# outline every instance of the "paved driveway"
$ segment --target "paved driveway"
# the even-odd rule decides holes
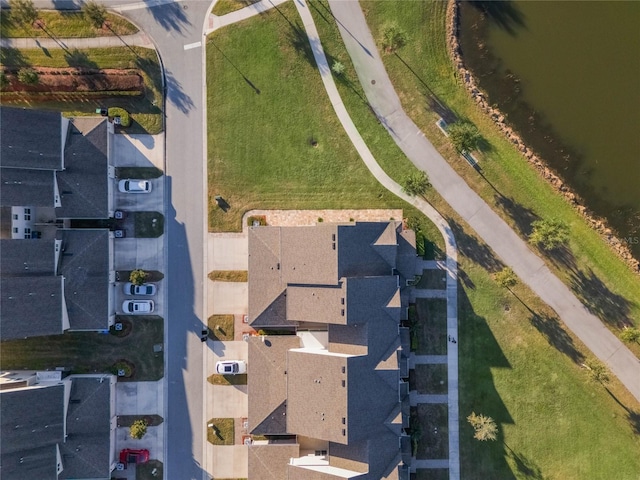
[[[216,282],[208,281],[208,288],[209,298],[213,300],[209,302],[210,314],[246,314],[248,303],[248,284],[245,282]]]
[[[118,134],[113,136],[112,151],[112,162],[115,167],[148,167],[155,166],[163,171],[164,167],[164,135],[136,135]]]
[[[228,386],[226,385],[212,385],[207,382],[207,398],[210,408],[208,411],[212,418],[238,418],[247,417],[248,413],[248,404],[247,385]]]
[[[210,468],[214,478],[247,478],[248,474],[248,447],[240,445],[224,446],[215,446],[208,444],[208,456]]]
[[[233,234],[235,233],[224,234],[210,233],[208,239],[208,251],[209,271],[218,270],[248,270],[248,237],[244,234]]]

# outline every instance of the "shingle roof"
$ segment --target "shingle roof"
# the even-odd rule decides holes
[[[111,461],[110,454],[111,418],[116,413],[111,411],[111,376],[106,376],[101,378],[89,377],[79,377],[73,376],[67,419],[67,438],[65,443],[60,446],[64,469],[59,478],[64,479],[91,478],[109,478]]]
[[[282,480],[287,478],[287,466],[290,458],[299,456],[299,444],[281,444],[259,445],[254,444],[249,447],[248,452],[248,468],[250,480]]]
[[[299,286],[293,285],[288,286],[286,292],[286,314],[288,320],[326,323],[343,324],[347,322],[345,301],[346,293],[344,281],[342,284],[334,286],[304,285]]]
[[[62,115],[58,112],[51,112],[18,108],[0,107],[0,136],[2,140],[0,150],[0,167],[37,168],[53,170],[62,168]]]
[[[70,127],[70,135],[65,150],[65,170],[57,173],[62,206],[56,209],[56,215],[61,218],[108,218],[108,182],[112,180],[108,178],[107,138],[107,124],[106,119],[101,119],[93,128],[83,133],[78,130],[73,123]]]
[[[0,240],[0,271],[3,277],[14,276],[54,275],[56,273],[55,256],[55,242],[51,240],[11,239]]]
[[[300,338],[294,335],[281,335],[283,336],[249,337],[248,390],[252,392],[258,392],[248,396],[248,414],[249,428],[252,433],[260,435],[269,434],[286,434],[286,419],[285,412],[287,372],[287,350],[300,347]]]
[[[54,207],[55,197],[54,190],[55,176],[55,172],[47,170],[32,170],[13,168],[0,168],[0,206],[30,206],[35,207],[39,206]]]
[[[395,265],[390,263],[390,259],[395,257],[397,246],[389,244],[387,237],[389,236],[389,225],[396,225],[396,222],[382,222],[378,223],[359,222],[354,225],[344,225],[338,226],[338,277],[370,276],[389,275]],[[385,239],[380,244],[376,245],[381,236]]]
[[[110,310],[109,305],[109,257],[110,245],[109,232],[105,230],[63,230],[58,232],[57,237],[63,241],[63,250],[60,263],[60,272],[65,278],[65,297],[71,329],[96,329],[107,328]]]

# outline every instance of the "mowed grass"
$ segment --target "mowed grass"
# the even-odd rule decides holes
[[[529,234],[531,221],[540,218],[556,218],[565,222],[572,228],[568,255],[542,255],[555,273],[564,280],[595,314],[618,335],[625,324],[640,324],[640,279],[613,253],[600,235],[590,228],[584,220],[538,173],[513,147],[488,117],[481,112],[463,87],[446,51],[445,32],[445,2],[433,1],[417,2],[363,1],[362,6],[375,39],[380,39],[383,25],[394,20],[408,33],[409,41],[396,55],[383,55],[384,63],[404,108],[429,139],[470,186],[477,192],[524,238]],[[488,145],[487,151],[478,154],[483,172],[482,177],[460,157],[435,125],[440,107],[434,107],[439,103],[455,117],[471,121],[477,125]],[[640,346],[630,343],[629,348],[640,356]]]
[[[324,90],[294,5],[286,4],[257,17],[223,29],[209,36],[207,43],[208,92],[209,218],[210,231],[240,231],[242,214],[251,209],[405,208],[405,215],[422,216],[380,186],[361,161],[337,119]],[[443,241],[431,222],[426,222],[425,234],[433,237],[440,251],[444,249]],[[215,204],[214,195],[220,195],[231,205],[226,213]]]
[[[66,52],[62,49],[52,49],[45,52],[41,49],[30,49],[0,48],[0,63],[7,67],[27,67],[31,66],[60,68],[73,67],[104,69],[138,69],[144,79],[145,93],[140,96],[108,96],[101,98],[91,94],[74,92],[55,94],[29,94],[22,92],[14,93],[4,92],[0,98],[2,105],[24,106],[29,108],[46,109],[61,111],[70,116],[95,115],[96,108],[118,106],[124,108],[131,114],[132,124],[126,129],[127,133],[142,133],[157,134],[163,130],[162,97],[162,76],[158,59],[155,50],[138,47],[118,47],[116,48],[97,48],[85,50],[71,50]]]
[[[215,15],[221,16],[232,12],[246,7],[255,3],[260,0],[218,0],[213,7],[212,12]]]
[[[211,427],[207,426],[207,440],[214,445],[234,445],[234,433],[235,431],[233,418],[213,418],[207,423],[214,425]]]
[[[66,366],[73,373],[109,372],[111,368],[118,360],[123,359],[133,363],[135,368],[134,376],[126,380],[137,381],[153,381],[162,378],[164,374],[163,352],[155,353],[153,349],[154,344],[164,344],[163,321],[160,317],[147,316],[139,317],[125,316],[134,324],[131,333],[125,337],[118,337],[114,335],[94,332],[66,332],[65,334],[16,340],[3,341],[0,347],[0,363],[5,370],[21,369],[48,370]]]
[[[139,30],[123,17],[108,12],[105,18],[110,28],[98,28],[81,12],[53,10],[38,10],[38,17],[44,24],[44,28],[35,28],[31,26],[25,26],[12,19],[11,10],[3,10],[0,16],[0,37],[5,38],[34,37],[55,38],[90,37],[136,34]]]

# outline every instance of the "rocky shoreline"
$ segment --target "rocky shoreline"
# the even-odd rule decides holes
[[[446,17],[447,25],[447,46],[449,54],[465,87],[480,109],[491,118],[500,131],[510,140],[528,162],[535,166],[542,177],[546,180],[585,218],[589,225],[599,233],[610,247],[636,274],[640,274],[640,261],[634,258],[626,244],[615,235],[604,219],[596,217],[593,213],[589,211],[580,197],[570,190],[560,177],[555,174],[535,152],[526,145],[515,130],[505,122],[505,117],[500,110],[491,106],[488,101],[485,94],[479,89],[471,72],[465,67],[458,38],[459,16],[459,0],[448,0]]]

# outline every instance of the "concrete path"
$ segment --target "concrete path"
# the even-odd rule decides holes
[[[382,185],[397,196],[413,205],[426,215],[437,227],[445,239],[446,263],[447,334],[457,339],[457,249],[453,232],[445,220],[431,205],[422,199],[406,195],[400,186],[389,177],[378,164],[363,140],[348,113],[337,90],[312,17],[305,0],[296,0],[294,3],[300,15],[310,43],[323,83],[336,114],[351,141],[369,170]],[[451,480],[459,480],[459,416],[458,393],[458,344],[448,342],[448,411],[449,457],[447,461]],[[359,8],[357,2],[353,2]]]
[[[206,35],[218,29],[246,19],[264,12],[278,5],[285,3],[288,0],[262,0],[244,8],[222,16],[211,14],[209,18],[208,28],[206,30]]]
[[[635,397],[640,401],[640,362],[620,340],[608,330],[598,318],[589,312],[566,285],[559,280],[529,247],[462,179],[436,150],[404,111],[385,69],[358,2],[329,0],[330,8],[338,23],[342,36],[368,100],[382,123],[409,159],[420,169],[426,171],[434,188],[492,249],[540,298],[553,308],[568,327],[599,359],[605,363]]]
[[[115,47],[138,46],[148,48],[154,48],[153,44],[147,35],[141,31],[135,34],[119,36],[106,36],[90,38],[51,38],[47,37],[35,38],[4,38],[0,39],[0,46],[4,48],[6,47],[22,49],[35,49],[39,48],[44,49],[77,49],[98,48]]]
[[[412,406],[416,406],[419,404],[444,404],[448,403],[448,395],[444,394],[440,395],[430,394],[420,394],[414,390],[409,393],[411,407]]]
[[[412,353],[409,358],[409,368],[415,368],[415,365],[440,364],[446,364],[448,361],[448,355],[416,355]]]
[[[447,460],[435,459],[437,460],[416,460],[412,461],[411,472],[415,472],[416,469],[444,469],[448,468]]]
[[[429,289],[424,289],[414,288],[410,295],[411,303],[415,303],[415,300],[419,298],[447,298],[449,293],[445,290]]]

